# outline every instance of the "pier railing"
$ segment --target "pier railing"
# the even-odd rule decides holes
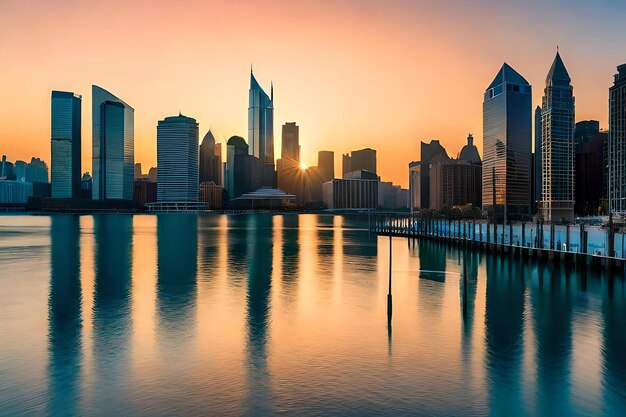
[[[454,243],[467,244],[500,251],[563,258],[577,256],[604,258],[615,261],[622,266],[626,258],[625,233],[597,225],[579,224],[552,224],[537,222],[499,224],[480,219],[448,219],[401,215],[378,215],[370,225],[374,233],[381,235],[401,236],[411,238],[424,238],[450,241]]]

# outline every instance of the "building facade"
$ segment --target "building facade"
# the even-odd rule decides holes
[[[537,210],[541,199],[542,185],[542,128],[541,113],[542,111],[541,106],[537,106],[534,115],[534,141],[533,166],[532,198],[533,212]]]
[[[324,183],[322,187],[323,201],[329,209],[376,209],[378,205],[378,193],[379,179],[334,179],[331,181]]]
[[[509,220],[531,215],[531,164],[532,142],[532,95],[531,86],[523,77],[505,62],[484,94],[483,111],[483,158],[482,181],[482,206],[492,215],[499,216],[506,215]]]
[[[355,171],[364,170],[377,174],[377,163],[376,150],[369,148],[359,150],[353,151],[351,153],[351,171]]]
[[[259,84],[251,71],[250,79],[248,118],[248,135],[249,144],[248,151],[251,156],[259,159],[261,170],[261,183],[263,186],[276,187],[276,176],[274,162],[273,98],[273,85],[269,97]]]
[[[539,212],[544,221],[571,221],[574,217],[574,146],[575,106],[571,80],[558,51],[546,78],[546,85],[542,102],[542,190]]]
[[[609,90],[609,123],[608,146],[608,204],[610,212],[615,212],[622,213],[626,212],[626,63],[617,67],[618,72],[614,77],[614,83]]]
[[[582,216],[599,215],[603,211],[606,200],[606,191],[608,178],[606,169],[607,163],[606,157],[608,148],[608,132],[599,132],[599,125],[597,121],[592,125],[585,121],[576,124],[575,143],[575,213]],[[586,124],[583,131],[578,129],[580,124]]]
[[[93,182],[92,195],[94,200],[116,199],[133,200],[134,166],[134,109],[112,94],[98,86],[92,85],[92,171]]]
[[[81,114],[82,100],[80,96],[70,92],[52,91],[51,104],[51,166],[52,198],[80,198],[81,164]]]
[[[330,181],[335,178],[334,171],[334,151],[318,151],[318,165],[319,173],[322,183]]]
[[[158,122],[157,131],[157,203],[168,202],[193,203],[198,202],[199,190],[198,134],[198,124],[196,120],[179,114],[178,116],[168,117]]]
[[[421,175],[421,165],[420,161],[413,161],[409,163],[409,207],[411,211],[417,210],[421,207],[420,192],[420,187],[421,183],[420,179]]]
[[[199,154],[199,175],[200,183],[205,182],[211,182],[221,186],[223,181],[222,176],[222,168],[221,143],[216,143],[213,133],[209,130],[205,135],[201,143]]]

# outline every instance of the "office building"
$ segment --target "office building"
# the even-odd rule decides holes
[[[242,137],[236,136],[232,136],[227,143],[227,156],[225,174],[225,188],[228,194],[229,199],[233,199],[247,192],[252,191],[251,175],[252,163],[259,160],[249,155],[249,146]]]
[[[352,171],[351,157],[350,154],[342,154],[342,178],[344,178],[347,173]]]
[[[533,212],[535,212],[538,208],[539,203],[541,199],[542,185],[542,137],[541,106],[537,106],[534,115],[534,144],[533,163],[532,200]]]
[[[134,180],[137,180],[142,178],[142,168],[141,163],[135,163],[134,168]]]
[[[575,151],[575,205],[574,210],[577,215],[583,216],[596,215],[600,214],[602,206],[606,201],[606,193],[608,178],[606,167],[607,163],[606,157],[608,149],[608,132],[600,132],[598,120],[577,122],[574,135]]]
[[[157,203],[177,202],[182,203],[198,203],[199,187],[198,146],[198,124],[195,119],[180,114],[176,116],[168,117],[158,122],[157,131],[157,165],[158,169],[157,184]]]
[[[211,181],[200,183],[200,201],[207,204],[207,209],[221,209],[223,206],[222,197],[224,189],[220,186]]]
[[[482,181],[482,207],[494,216],[494,207],[497,218],[506,215],[508,220],[519,219],[531,214],[531,164],[532,142],[532,89],[530,84],[505,62],[484,94],[483,111],[483,158]]]
[[[156,183],[157,181],[158,171],[157,167],[151,167],[148,172],[148,178],[150,182],[152,182]]]
[[[299,164],[300,160],[299,128],[299,126],[294,122],[287,122],[282,126],[281,153],[281,158],[284,163],[292,163]]]
[[[430,166],[438,161],[450,159],[446,151],[441,144],[439,140],[431,140],[430,143],[421,142],[420,147],[420,152],[421,156],[419,174],[420,178],[419,197],[419,205],[415,208],[421,208],[426,209],[431,208],[430,199]]]
[[[542,102],[542,191],[539,212],[544,221],[571,221],[574,217],[574,145],[575,107],[571,80],[558,51],[546,78],[546,85]]]
[[[133,200],[134,166],[134,109],[111,93],[93,84],[92,89],[92,135],[93,139],[92,148],[93,199],[98,200],[116,199]]]
[[[318,151],[318,168],[320,177],[322,182],[331,181],[334,177],[334,151]]]
[[[323,193],[323,201],[329,209],[377,209],[379,196],[378,197],[379,178],[374,174],[369,175],[365,174],[362,178],[349,178],[337,179],[324,183],[322,187]]]
[[[420,190],[421,176],[421,165],[420,161],[413,161],[409,163],[409,207],[411,211],[421,208]]]
[[[467,143],[462,149],[457,159],[450,159],[438,158],[430,164],[429,177],[429,209],[440,209],[448,207],[461,206],[469,204],[480,208],[482,201],[482,163],[477,149],[473,142],[473,137],[470,133],[467,139]]]
[[[365,170],[376,174],[377,172],[376,150],[370,148],[366,148],[356,151],[352,151],[351,156],[351,171]]]
[[[622,213],[626,212],[626,63],[617,67],[618,72],[614,77],[614,83],[609,90],[609,122],[608,145],[608,200],[609,210],[612,212]]]
[[[81,174],[81,114],[82,100],[80,96],[70,92],[52,91],[51,100],[51,166],[52,198],[80,198]]]
[[[218,185],[222,185],[222,173],[221,144],[216,142],[213,134],[210,129],[205,135],[200,146],[200,183],[207,182],[212,182]]]
[[[276,187],[276,175],[274,167],[274,142],[273,119],[273,85],[271,88],[271,96],[268,96],[259,84],[251,71],[250,78],[248,121],[249,146],[248,151],[251,156],[259,159],[261,174],[260,182],[263,186]]]

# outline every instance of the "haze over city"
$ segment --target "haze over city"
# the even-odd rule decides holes
[[[306,2],[147,2],[7,1],[0,16],[0,54],[3,58],[0,103],[0,146],[10,159],[50,158],[50,91],[57,88],[83,95],[84,105],[91,102],[91,84],[98,84],[123,97],[135,110],[135,160],[147,167],[156,165],[156,121],[180,111],[197,119],[202,133],[211,128],[219,142],[235,134],[247,138],[248,81],[251,64],[259,81],[267,87],[274,81],[275,126],[291,120],[299,124],[303,163],[315,165],[318,150],[330,149],[338,156],[355,148],[370,147],[377,149],[380,176],[407,187],[406,163],[419,158],[419,140],[439,139],[453,156],[464,146],[468,131],[475,135],[477,148],[482,152],[482,94],[504,60],[522,73],[533,86],[533,105],[540,104],[544,81],[557,46],[568,66],[574,88],[577,120],[596,119],[606,129],[608,91],[615,69],[626,53],[626,4],[616,1],[495,2],[421,2],[395,1],[388,4],[372,1]],[[83,105],[83,171],[91,171],[91,110]],[[275,128],[276,158],[280,158],[280,132]],[[335,157],[335,171],[340,171],[341,158]]]

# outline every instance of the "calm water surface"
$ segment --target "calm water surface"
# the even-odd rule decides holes
[[[626,411],[626,297],[623,279],[500,258],[430,243],[393,239],[393,316],[391,333],[387,323],[389,238],[368,236],[367,221],[339,216],[303,215],[244,215],[224,216],[167,214],[163,215],[39,216],[0,216],[0,414],[65,416],[272,415],[624,415]],[[460,277],[465,263],[467,283]]]

